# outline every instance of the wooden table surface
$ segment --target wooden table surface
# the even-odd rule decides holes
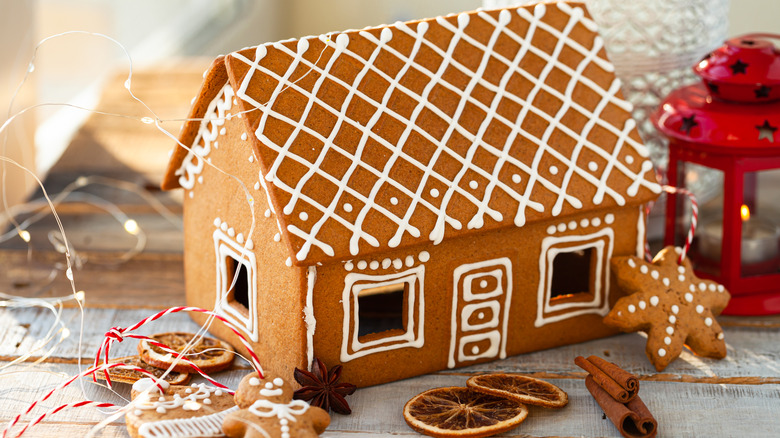
[[[87,367],[108,328],[129,326],[161,309],[184,304],[180,192],[160,192],[157,188],[173,142],[151,126],[132,119],[94,115],[88,120],[44,183],[49,194],[56,194],[81,176],[110,178],[130,182],[161,203],[173,216],[166,218],[136,193],[94,183],[77,190],[94,197],[78,196],[56,208],[82,267],[73,270],[76,288],[87,294],[83,313],[69,301],[62,313],[62,321],[71,333],[39,364],[40,350],[24,363],[10,364],[38,345],[56,321],[51,311],[43,308],[0,308],[0,421],[5,423],[51,389]],[[728,357],[719,361],[696,357],[687,351],[662,373],[657,373],[644,355],[645,338],[638,334],[629,334],[513,357],[495,362],[432,374],[360,390],[348,398],[354,413],[350,416],[334,415],[325,437],[385,436],[419,436],[404,423],[401,411],[406,401],[423,390],[440,386],[462,386],[472,374],[493,371],[515,372],[547,379],[569,393],[570,404],[560,411],[532,407],[525,423],[501,436],[620,436],[584,387],[585,373],[572,363],[576,356],[600,355],[641,376],[641,396],[659,422],[659,436],[777,436],[780,425],[780,317],[720,317],[728,348]],[[64,256],[51,241],[57,226],[50,213],[27,227],[32,240],[29,247],[18,236],[0,243],[0,292],[27,297],[56,297],[70,294],[70,285],[64,274]],[[184,118],[209,60],[189,60],[134,74],[133,91],[163,119]],[[110,416],[94,408],[73,408],[51,416],[24,436],[83,436]],[[88,398],[123,405],[129,397],[129,387],[117,383],[115,393],[86,379],[83,386],[72,385],[39,405],[23,422],[57,406]],[[141,106],[130,99],[122,86],[125,77],[121,75],[107,85],[99,110],[148,117]],[[148,238],[143,251],[128,260],[125,255],[137,242],[97,199],[108,200],[140,226]],[[143,334],[175,330],[195,331],[199,328],[184,314],[171,315],[139,330]],[[233,369],[214,376],[234,389],[249,367],[237,359]],[[121,417],[100,428],[93,436],[128,437]],[[113,357],[135,353],[135,344],[131,339],[112,348]],[[161,125],[176,135],[180,122],[172,121]]]

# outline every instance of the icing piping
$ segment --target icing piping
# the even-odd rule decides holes
[[[212,437],[223,437],[222,422],[227,415],[238,410],[238,406],[234,406],[226,410],[208,415],[191,418],[183,418],[157,421],[142,424],[138,429],[138,434],[145,438],[171,438],[185,436]]]
[[[313,294],[317,276],[317,271],[315,266],[309,266],[306,274],[307,282],[306,303],[304,309],[304,319],[306,326],[306,339],[307,365],[310,369],[314,359],[314,336],[316,329],[316,320],[313,309]]]
[[[432,211],[438,219],[429,237],[435,244],[443,239],[445,222],[457,230],[461,228],[460,222],[446,215],[446,205],[456,192],[478,206],[478,213],[469,222],[469,228],[481,228],[485,212],[499,221],[501,214],[488,206],[492,187],[499,187],[519,202],[515,223],[519,226],[525,223],[525,207],[542,212],[544,208],[530,198],[536,182],[559,196],[551,214],[559,214],[563,201],[579,209],[582,202],[565,191],[569,176],[575,173],[596,187],[595,204],[600,204],[606,194],[623,206],[625,198],[607,185],[607,180],[614,169],[634,180],[627,190],[631,197],[643,186],[657,193],[661,188],[656,184],[643,176],[653,168],[646,159],[637,175],[617,159],[625,143],[643,158],[647,156],[646,148],[628,136],[636,128],[629,118],[621,128],[613,126],[572,100],[570,95],[575,83],[581,83],[601,95],[600,109],[609,102],[629,112],[632,106],[616,95],[620,81],[614,80],[606,91],[581,74],[592,63],[612,72],[611,64],[599,57],[602,41],[596,36],[592,47],[586,48],[566,37],[579,22],[590,28],[593,23],[584,17],[582,9],[556,3],[559,9],[569,14],[569,22],[561,32],[542,20],[547,7],[542,4],[535,6],[533,15],[525,9],[516,9],[517,15],[528,22],[532,29],[539,28],[558,37],[559,41],[552,56],[526,42],[533,38],[533,30],[521,37],[505,26],[514,16],[508,9],[499,13],[498,21],[485,12],[477,13],[481,19],[494,26],[494,32],[486,46],[464,32],[471,17],[463,13],[457,17],[457,27],[444,19],[437,19],[438,24],[454,33],[446,51],[423,38],[428,26],[426,22],[418,23],[415,30],[400,22],[394,26],[414,39],[413,53],[405,56],[386,44],[393,36],[386,27],[379,38],[364,30],[360,35],[376,44],[376,48],[365,60],[349,50],[349,35],[339,34],[335,42],[321,38],[334,51],[324,68],[302,58],[309,46],[308,40],[299,40],[296,53],[279,43],[273,46],[294,58],[282,77],[258,64],[268,52],[264,46],[257,47],[254,61],[239,54],[231,55],[251,66],[236,95],[263,110],[263,115],[255,135],[278,154],[264,178],[292,195],[283,212],[291,215],[299,199],[324,213],[308,232],[290,224],[287,230],[305,241],[295,258],[304,261],[312,247],[317,246],[328,255],[333,255],[333,248],[316,237],[325,221],[332,219],[345,226],[351,232],[350,253],[359,253],[358,243],[362,240],[375,247],[380,243],[361,228],[368,210],[376,210],[397,224],[398,228],[387,245],[396,247],[405,233],[418,238],[419,230],[408,223],[418,204]],[[340,109],[321,106],[338,117],[338,124],[345,123],[343,111],[354,96],[371,100],[357,89],[360,80],[370,70],[389,82],[388,90],[372,120],[383,114],[400,118],[386,109],[386,101],[394,89],[415,94],[375,67],[372,62],[380,51],[390,52],[404,62],[403,73],[422,44],[444,58],[439,70],[454,67],[472,77],[467,89],[471,89],[478,84],[503,97],[521,103],[524,114],[529,111],[546,120],[550,127],[543,137],[547,137],[554,127],[578,140],[578,148],[587,147],[607,161],[599,178],[576,166],[573,161],[548,147],[542,139],[537,139],[522,130],[519,123],[506,120],[492,110],[498,99],[488,107],[465,93],[455,113],[460,114],[465,99],[489,114],[479,129],[486,130],[490,120],[500,121],[511,128],[513,138],[520,135],[537,145],[537,155],[550,154],[567,166],[563,188],[541,177],[536,170],[538,162],[529,167],[494,147],[478,140],[473,142],[470,154],[479,146],[493,153],[503,162],[511,164],[528,173],[530,181],[522,196],[497,178],[500,169],[497,165],[491,173],[470,164],[466,158],[456,156],[463,164],[458,179],[469,169],[486,178],[490,187],[480,201],[457,184],[448,184],[441,208],[426,204],[420,195],[426,184],[419,184],[414,194],[401,184],[387,179],[387,173],[399,156],[426,172],[423,179],[440,177],[402,151],[400,145],[392,145],[370,131],[375,121],[356,127],[363,133],[347,176],[360,165],[378,178],[368,199],[348,187],[346,177],[339,180],[319,170],[317,166],[329,149],[344,152],[330,141],[337,129],[333,129],[327,138],[304,126],[306,114],[317,99],[316,94],[337,58],[349,57],[364,65],[351,85],[334,76],[329,79],[346,88],[348,95]],[[547,115],[519,97],[501,91],[503,86],[493,84],[463,66],[450,56],[457,41],[464,41],[485,52],[478,72],[492,59],[511,67],[514,63],[491,50],[499,34],[516,40],[525,50],[545,59],[549,65],[568,73],[572,79],[564,94],[542,83],[550,68],[538,79],[519,68],[517,72],[535,84],[535,90],[542,90],[560,99],[566,108],[576,109],[587,117],[591,126],[601,127],[618,136],[618,142],[611,154],[589,142],[586,136],[558,123],[561,112],[554,117]],[[420,111],[426,109],[450,122],[448,132],[455,130],[470,139],[475,138],[456,123],[456,117],[451,118],[424,99],[435,83],[451,89],[453,85],[437,81],[442,71],[436,71],[406,124],[406,134],[412,130],[437,144],[444,144],[413,124]],[[273,104],[282,89],[292,88],[310,98],[303,117],[296,121],[274,111]],[[411,197],[411,206],[402,219],[374,202],[375,195],[386,182]],[[303,193],[301,189],[314,172],[336,185],[339,191],[327,207],[319,204]],[[315,165],[289,153],[289,145],[301,130],[319,139],[324,145]],[[393,151],[382,173],[360,162],[362,147],[369,137]],[[279,82],[268,103],[261,105],[245,94],[248,84],[257,70]],[[304,163],[309,169],[305,177],[298,181],[295,188],[286,185],[276,174],[278,167],[285,158]],[[283,145],[276,145],[262,133],[265,122],[270,115],[293,126],[294,132]],[[364,202],[354,224],[334,213],[342,193],[349,193]],[[321,74],[310,92],[289,80],[297,65],[303,65]],[[554,56],[563,48],[561,44],[582,54],[584,61],[574,69],[557,61]],[[442,151],[455,156],[446,148],[437,148],[436,155]]]
[[[506,357],[507,330],[512,291],[512,266],[509,258],[504,257],[458,266],[453,272],[453,297],[450,340],[450,350],[448,360],[448,367],[453,369],[456,365],[456,351],[458,363],[484,358]],[[484,311],[489,308],[492,312],[493,318],[489,321],[478,324],[470,324],[469,319],[474,312]],[[481,353],[473,351],[466,353],[465,349],[468,344],[485,340],[489,341],[490,346]],[[480,290],[475,293],[472,289],[472,285],[479,280],[480,289],[487,287],[485,280],[493,278],[497,284],[494,289],[487,291]],[[467,303],[458,314],[458,299],[462,292],[463,302]],[[485,333],[469,334],[467,332],[487,328],[496,328]],[[499,323],[502,295],[506,295],[503,299],[503,320],[499,329]],[[490,271],[483,271],[491,267],[497,268]],[[463,336],[458,337],[459,332],[466,332]],[[504,275],[506,279],[506,287],[504,287]],[[460,320],[460,330],[458,330]]]
[[[611,227],[606,227],[588,235],[550,236],[543,238],[539,259],[540,271],[537,300],[537,316],[534,323],[535,327],[541,327],[547,324],[587,313],[595,313],[604,316],[609,312],[609,300],[610,260],[613,252],[614,232]],[[597,250],[593,290],[595,298],[588,302],[573,302],[551,303],[551,292],[553,259],[558,253],[574,251],[590,248]],[[568,309],[575,309],[555,315],[548,314]],[[584,242],[578,245],[570,245],[570,243]],[[555,248],[559,244],[563,244],[562,248]],[[605,283],[602,286],[602,277]]]
[[[213,233],[213,237],[216,256],[216,301],[214,307],[215,312],[228,320],[244,332],[252,341],[257,342],[259,338],[259,325],[257,319],[257,280],[256,257],[253,251],[233,241],[222,229],[227,224],[222,221],[222,226],[217,228]],[[234,280],[238,282],[238,276],[228,276],[226,258],[231,257],[239,263],[246,269],[248,285],[247,296],[249,306],[247,315],[242,311],[243,305],[235,303],[242,308],[237,308],[228,300],[230,285]]]
[[[356,273],[350,273],[345,276],[345,288],[342,295],[342,301],[344,313],[343,321],[342,344],[340,355],[340,359],[342,363],[371,354],[402,348],[422,348],[424,344],[424,315],[425,311],[424,290],[424,264],[403,272],[381,275],[375,275]],[[359,327],[359,312],[358,295],[361,290],[396,284],[406,283],[407,291],[407,324],[404,334],[385,337],[363,342],[358,339]],[[419,320],[415,321],[415,312]]]
[[[171,396],[167,396],[163,395],[158,397],[160,393],[146,392],[142,392],[134,402],[134,407],[139,410],[143,411],[148,410],[154,410],[159,413],[163,414],[169,410],[181,408],[188,410],[196,411],[200,409],[200,400],[207,404],[206,401],[218,391],[222,393],[218,388],[207,386],[204,384],[193,384],[192,387],[198,390],[183,397],[178,394]],[[134,383],[133,388],[140,383],[139,387],[144,387],[148,384],[154,385],[154,381],[149,378],[144,378]],[[153,396],[158,398],[152,401]],[[148,382],[141,383],[143,380]]]

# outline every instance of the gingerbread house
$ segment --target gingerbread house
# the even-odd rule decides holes
[[[601,319],[619,297],[612,285],[610,257],[643,253],[644,219],[641,205],[660,193],[646,147],[642,144],[595,25],[582,4],[544,3],[534,6],[475,12],[260,45],[218,58],[209,69],[179,140],[163,182],[163,189],[183,188],[187,304],[214,309],[246,333],[264,364],[285,377],[319,357],[328,365],[343,364],[345,380],[364,386],[610,335]],[[215,321],[209,329],[228,340],[233,335]]]

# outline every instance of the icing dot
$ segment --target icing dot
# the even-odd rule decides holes
[[[389,268],[393,261],[388,258],[384,258],[382,262],[382,268],[385,269]]]
[[[685,300],[688,302],[692,302],[693,300],[693,295],[690,293],[686,293],[684,296]]]
[[[674,250],[678,255],[682,253],[682,249],[679,247],[674,247]]]
[[[711,292],[715,292],[716,290],[715,284],[710,284],[708,288]]]
[[[430,259],[430,255],[427,251],[423,251],[419,253],[418,257],[421,262],[426,262]]]
[[[701,283],[699,284],[699,288],[701,291],[705,291],[706,289],[706,285],[705,283]]]
[[[264,215],[267,219],[268,218],[271,216],[271,211],[270,209],[266,209],[264,213]]]
[[[664,357],[666,354],[666,350],[662,348],[659,348],[658,353],[658,354],[660,357]]]
[[[562,232],[566,230],[566,224],[564,223],[560,223],[559,225],[558,223],[557,230],[560,232]]]
[[[370,262],[370,269],[375,270],[379,268],[379,262],[375,260]]]
[[[488,284],[487,280],[481,280],[479,284],[480,288],[486,288]]]
[[[682,266],[678,266],[678,268],[677,269],[680,274],[684,274],[685,272],[685,268]]]
[[[724,335],[722,332],[717,334],[717,338],[718,340],[722,340],[724,339]]]
[[[692,284],[689,286],[689,290],[692,292],[695,292],[696,291],[696,287]]]
[[[664,342],[666,345],[670,345],[672,340],[671,339],[670,337],[666,337],[664,338]]]
[[[654,270],[651,272],[651,276],[653,279],[657,279],[659,278],[659,274],[658,271]]]
[[[293,266],[292,265],[292,261],[290,257],[288,257],[285,262],[285,265],[289,267]]]
[[[557,175],[558,171],[558,168],[555,166],[550,166],[549,170],[552,175]]]
[[[273,238],[273,239],[275,242],[279,242],[281,239],[280,233],[276,233]]]
[[[633,156],[629,155],[628,154],[625,158],[625,162],[628,164],[632,164],[634,161],[634,160]]]
[[[684,275],[680,275],[679,274],[678,279],[680,282],[684,282],[685,281],[685,277]]]
[[[237,241],[242,244],[244,241],[244,237],[242,233],[239,233],[237,236]]]
[[[212,144],[214,144],[215,149],[218,149],[219,145],[220,144],[216,141]]]
[[[226,231],[228,227],[226,222],[223,222],[220,227],[222,229],[220,230]]]
[[[679,312],[679,307],[676,305],[672,305],[671,309],[674,314],[678,314]]]
[[[695,311],[700,314],[704,311],[704,309],[703,305],[697,305]]]
[[[260,380],[256,377],[252,377],[249,381],[250,386],[259,386],[260,384]]]
[[[593,161],[592,161],[588,163],[588,169],[592,172],[596,172],[594,171],[598,170],[598,164]]]
[[[276,386],[282,386],[284,383],[283,379],[277,377],[277,378],[274,379],[273,382]]]
[[[640,309],[645,309],[646,307],[646,302],[642,300],[638,302],[638,305]]]
[[[228,230],[228,234],[230,237],[234,237],[235,236],[235,232],[234,228],[229,228]]]
[[[520,183],[521,182],[521,178],[520,175],[516,174],[513,174],[512,177],[512,181],[516,184]]]
[[[631,268],[635,268],[636,266],[636,264],[633,259],[628,259],[628,264]]]
[[[221,222],[219,218],[215,218],[214,223],[213,221],[214,226],[218,227],[220,226],[220,222]]]
[[[556,227],[554,225],[550,225],[547,229],[547,233],[550,234],[554,234],[556,231]]]
[[[670,286],[670,280],[667,278],[663,278],[662,282],[666,287]]]
[[[577,222],[575,221],[570,221],[568,224],[568,228],[571,230],[575,230],[577,227]]]
[[[713,320],[709,317],[706,317],[704,321],[706,326],[710,327],[713,323]]]
[[[225,129],[224,127],[220,129],[219,134],[221,135],[225,135],[226,133],[226,127]]]
[[[632,304],[633,305],[629,305],[628,308],[627,308],[630,313],[634,313],[636,311],[636,307]]]
[[[268,382],[264,385],[266,389],[273,389],[274,387],[274,386],[272,382]]]
[[[185,391],[186,394],[190,394],[192,393],[192,389],[191,388],[187,388]]]
[[[413,266],[414,262],[414,258],[410,255],[405,258],[405,262],[406,266],[410,267]]]
[[[210,398],[205,398],[204,400],[203,398],[203,403],[210,406],[211,402]]]
[[[484,319],[485,315],[484,312],[479,312],[479,314],[477,315],[480,320]]]
[[[199,181],[197,182],[202,184],[203,182],[203,177],[201,176],[199,176],[197,180]]]
[[[676,317],[673,315],[669,315],[669,317],[668,319],[671,324],[675,324],[676,320]]]
[[[137,409],[137,410],[134,411],[134,415],[137,416],[138,416],[142,415],[142,411]]]
[[[590,223],[589,219],[585,218],[580,221],[580,226],[583,227],[588,227]]]
[[[471,350],[472,354],[476,354],[480,351],[479,350],[478,346],[473,346]]]
[[[469,187],[472,189],[477,189],[479,185],[477,181],[472,180],[472,181],[469,182]]]
[[[308,218],[308,214],[306,212],[302,212],[299,214],[299,218],[303,221],[306,221]]]
[[[353,270],[354,266],[352,262],[347,262],[346,264],[345,262],[344,268],[348,271],[349,271]]]
[[[653,296],[650,298],[650,302],[652,306],[657,306],[659,302],[659,298],[657,296]]]
[[[592,221],[592,225],[596,227],[600,226],[601,222],[600,218],[593,218]]]
[[[436,189],[434,188],[430,190],[430,194],[433,198],[437,198],[439,195],[439,191]]]
[[[671,326],[666,328],[666,332],[670,335],[672,335],[674,332],[673,326],[672,328]]]
[[[349,203],[345,203],[343,206],[344,211],[349,212],[351,212],[353,209],[352,205]]]
[[[362,260],[358,262],[357,267],[362,270],[366,268],[367,266],[367,262],[363,260]]]
[[[223,395],[223,391],[219,389],[217,389],[214,393],[215,396],[221,396]]]
[[[612,214],[607,214],[605,217],[605,223],[610,224],[612,224],[614,221],[614,215]]]
[[[399,258],[393,260],[393,266],[395,269],[399,269],[402,268],[403,265],[403,261]]]
[[[391,197],[390,200],[391,204],[394,205],[398,205],[398,201],[399,202],[397,198],[395,197]]]
[[[249,138],[248,137],[246,133],[242,133],[241,138],[241,140],[245,141]]]
[[[725,289],[724,286],[719,284],[718,286],[717,284],[717,291],[720,292],[724,292]]]
[[[260,183],[258,182],[257,181],[254,185],[254,190],[259,190],[260,186]]]
[[[642,265],[640,268],[640,272],[643,274],[647,274],[649,270],[647,266],[646,265]]]
[[[249,156],[248,159],[248,160],[251,164],[254,160],[254,156]]]
[[[166,412],[166,411],[165,407],[161,406],[159,406],[156,408],[156,412],[160,414],[165,414]]]
[[[188,195],[190,198],[194,198],[194,192],[192,191],[191,190],[188,194]]]

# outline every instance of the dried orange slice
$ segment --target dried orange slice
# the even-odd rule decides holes
[[[148,378],[149,376],[139,371],[127,369],[120,369],[119,367],[108,370],[109,376],[112,382],[119,382],[132,384],[143,378]],[[147,364],[138,356],[129,356],[111,360],[110,363],[120,363],[141,368],[152,373],[155,377],[159,378],[164,374],[166,370]],[[186,372],[180,372],[172,371],[165,376],[164,380],[172,385],[186,385],[190,379],[190,374]],[[105,372],[98,372],[94,375],[100,380],[105,380]]]
[[[524,405],[513,400],[482,393],[461,387],[445,387],[432,389],[419,394],[407,402],[404,408],[404,418],[410,427],[420,433],[436,437],[488,437],[512,429],[521,423],[528,416],[528,410]]]
[[[521,403],[553,408],[563,408],[568,402],[568,397],[566,393],[555,385],[542,380],[514,374],[495,373],[475,376],[468,379],[467,386],[475,391],[500,397],[506,397]]]
[[[234,354],[233,348],[226,342],[203,336],[187,350],[186,357],[204,372],[209,373],[220,371],[232,365]],[[173,355],[143,339],[138,345],[139,355],[143,361],[152,366],[165,369],[169,368],[175,359]],[[175,332],[153,334],[150,338],[169,347],[176,352],[182,352],[188,343],[196,336],[191,333]],[[179,360],[173,370],[179,372],[194,372],[193,368],[184,360]]]

